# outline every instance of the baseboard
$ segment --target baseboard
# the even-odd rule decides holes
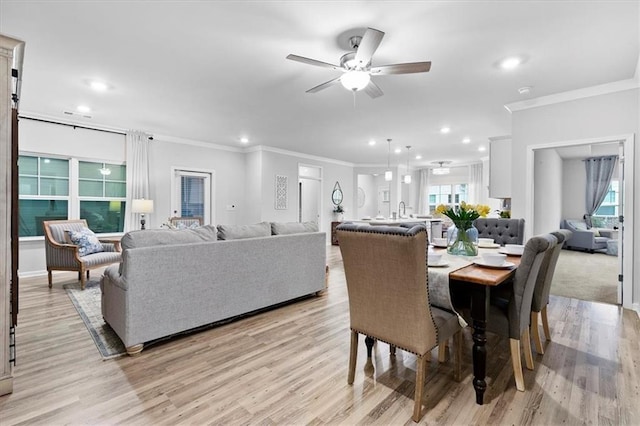
[[[13,392],[13,376],[6,376],[0,379],[0,396],[3,395],[8,394]]]
[[[45,270],[39,270],[41,271],[36,271],[22,272],[18,271],[18,277],[21,278],[26,278],[43,276],[47,275],[47,271]]]

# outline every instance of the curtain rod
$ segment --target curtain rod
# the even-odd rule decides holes
[[[31,120],[45,123],[61,125],[70,127],[90,130],[103,132],[122,135],[126,135],[126,132],[111,130],[95,128],[81,125],[67,123],[59,122],[37,118],[21,115],[17,118]],[[148,139],[153,141],[153,136],[149,136]]]

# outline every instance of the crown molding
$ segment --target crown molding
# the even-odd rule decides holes
[[[604,84],[555,94],[506,104],[503,106],[511,113],[518,111],[580,99],[634,89],[640,88],[640,82],[637,77],[632,79],[622,80]]]
[[[172,136],[164,135],[154,135],[154,141],[174,143],[200,147],[204,148],[220,150],[232,152],[241,153],[245,152],[245,149],[241,148],[201,141]]]
[[[259,151],[266,152],[271,152],[279,154],[312,160],[344,166],[350,167],[354,167],[356,165],[353,163],[347,162],[330,158],[318,156],[296,152],[268,146],[264,145],[253,146],[255,147],[246,148],[242,151],[246,153]]]

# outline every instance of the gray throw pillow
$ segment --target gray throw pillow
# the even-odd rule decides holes
[[[318,225],[314,222],[309,221],[307,222],[286,222],[288,223],[272,222],[271,225],[271,233],[274,235],[284,235],[301,233],[318,232]]]
[[[262,222],[257,224],[247,225],[217,225],[218,233],[218,240],[228,240],[252,238],[271,236],[271,227],[269,222]]]

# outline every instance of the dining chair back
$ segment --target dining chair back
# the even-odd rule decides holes
[[[456,334],[456,376],[459,376],[460,356],[460,327],[457,315],[429,305],[427,265],[428,238],[424,223],[410,227],[392,226],[374,226],[343,223],[336,228],[343,260],[348,293],[351,335],[351,349],[349,367],[348,383],[352,384],[354,380],[357,354],[358,338],[360,334],[390,344],[393,352],[395,346],[418,356],[413,420],[417,422],[421,418],[422,396],[427,359],[431,350]]]
[[[494,242],[502,246],[506,244],[523,244],[524,238],[524,219],[508,218],[479,218],[474,221],[474,226],[478,229],[479,238],[490,238],[494,240]]]
[[[532,302],[530,327],[532,336],[536,350],[539,354],[545,354],[540,337],[538,326],[538,318],[542,316],[542,322],[546,340],[551,340],[547,314],[547,306],[549,303],[549,298],[550,290],[558,259],[562,248],[566,241],[570,239],[572,234],[570,230],[560,229],[551,233],[557,240],[557,245],[546,255],[537,278]]]
[[[524,391],[524,382],[521,363],[520,341],[522,341],[527,369],[533,369],[533,360],[529,332],[529,321],[531,313],[531,304],[538,274],[543,263],[545,255],[549,253],[557,243],[556,238],[550,234],[531,237],[525,245],[521,261],[515,273],[512,289],[507,300],[502,297],[490,298],[489,319],[487,323],[487,330],[502,336],[509,338],[513,368],[516,384],[516,388],[520,391]]]

